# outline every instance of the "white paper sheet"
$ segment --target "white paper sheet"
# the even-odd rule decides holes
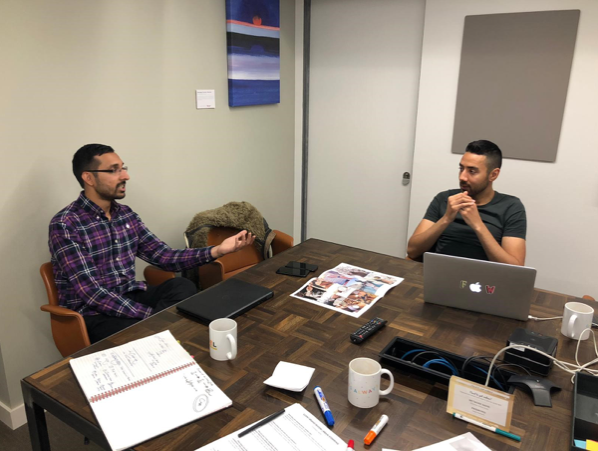
[[[421,448],[414,451],[491,451],[491,449],[487,447],[481,442],[471,433],[467,433],[438,443]],[[382,448],[382,451],[400,451],[395,449]]]
[[[493,451],[487,447],[475,437],[472,433],[468,432],[468,433],[440,442],[436,444],[417,449],[416,451]]]
[[[265,450],[274,451],[346,451],[347,444],[299,404],[293,404],[285,409],[285,413],[274,420],[260,427],[242,438],[238,438],[238,435],[244,428],[195,451],[261,451]]]

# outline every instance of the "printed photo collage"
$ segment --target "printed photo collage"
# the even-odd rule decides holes
[[[341,263],[336,267],[323,273],[319,277],[311,279],[301,288],[291,295],[296,298],[356,317],[360,316],[388,292],[393,287],[402,282],[402,278],[372,271],[347,264]]]

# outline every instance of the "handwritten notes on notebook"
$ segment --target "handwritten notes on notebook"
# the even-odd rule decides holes
[[[176,340],[168,330],[161,333],[120,346],[72,360],[70,364],[112,449],[116,451],[123,450],[185,424],[230,406],[232,402],[215,384]]]

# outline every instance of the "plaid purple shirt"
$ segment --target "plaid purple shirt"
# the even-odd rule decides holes
[[[60,305],[85,315],[105,314],[111,316],[144,319],[152,314],[152,308],[132,301],[123,295],[132,290],[147,290],[146,283],[135,280],[135,258],[138,257],[149,263],[170,271],[179,271],[192,268],[212,261],[211,248],[174,250],[158,239],[129,207],[113,202],[110,221],[101,208],[91,201],[81,192],[79,198],[55,215],[49,226],[49,245]]]

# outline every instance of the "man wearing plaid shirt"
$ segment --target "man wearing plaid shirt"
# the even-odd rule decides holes
[[[252,244],[255,236],[245,231],[223,241],[220,245],[197,249],[172,249],[154,235],[128,206],[120,204],[114,200],[124,198],[126,194],[126,183],[129,179],[127,168],[111,147],[99,144],[87,144],[77,151],[73,159],[73,171],[83,190],[77,199],[54,216],[49,226],[49,245],[60,305],[78,312],[83,315],[91,342],[96,342],[196,293],[195,285],[187,279],[179,278],[171,279],[157,287],[147,287],[146,282],[135,281],[135,262],[136,256],[167,271],[179,271],[196,267]]]

